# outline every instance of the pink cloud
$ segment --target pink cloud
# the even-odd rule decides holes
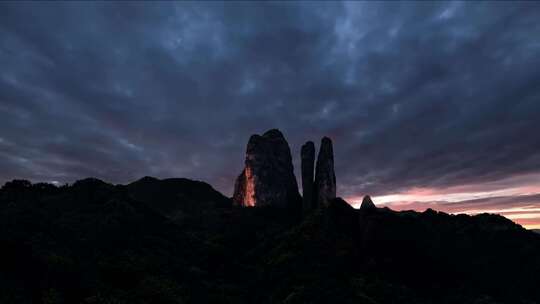
[[[540,227],[540,174],[529,174],[525,175],[513,176],[502,180],[442,188],[412,188],[403,192],[383,195],[373,197],[373,201],[380,206],[387,206],[395,210],[410,210],[423,211],[429,208],[449,213],[465,213],[469,214],[488,213],[495,213],[500,214],[530,229]],[[355,207],[359,207],[362,196],[346,198]]]

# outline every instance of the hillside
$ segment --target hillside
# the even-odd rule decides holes
[[[231,206],[230,201],[206,184],[183,179],[162,181],[146,178],[125,186],[108,184],[95,179],[86,179],[64,187],[18,181],[7,183],[0,191],[0,240],[3,249],[0,258],[0,303],[327,303],[331,301],[337,303],[540,303],[536,276],[540,268],[540,236],[498,215],[449,215],[431,210],[421,213],[372,208],[354,209],[341,199],[334,199],[328,207],[318,209],[303,217],[286,208],[261,207],[247,208]]]

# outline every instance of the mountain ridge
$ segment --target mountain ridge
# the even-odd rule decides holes
[[[308,214],[277,206],[239,207],[207,184],[186,179],[165,179],[144,178],[126,185],[114,185],[95,179],[85,179],[63,187],[19,180],[6,183],[0,190],[0,243],[4,249],[0,254],[0,267],[7,270],[0,274],[0,298],[1,302],[32,303],[207,303],[211,302],[258,303],[388,303],[403,302],[426,303],[537,303],[540,299],[534,279],[540,267],[540,236],[499,215],[452,215],[428,209],[424,212],[400,211],[374,207],[366,197],[366,208],[356,209],[340,198],[332,199],[327,207],[314,209]],[[177,213],[169,214],[170,209],[157,207],[160,201],[177,204]],[[265,286],[267,292],[259,293],[260,286]]]

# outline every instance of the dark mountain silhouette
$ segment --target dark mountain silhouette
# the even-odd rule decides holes
[[[323,205],[305,204],[308,210],[286,207],[300,204],[295,194],[292,201],[246,208],[235,204],[206,183],[184,179],[159,179],[146,177],[127,185],[114,185],[91,178],[60,187],[48,184],[16,180],[6,183],[0,191],[0,303],[378,303],[382,304],[399,303],[506,303],[517,304],[540,303],[537,275],[540,271],[540,236],[499,215],[451,215],[429,209],[422,213],[411,211],[396,212],[386,208],[377,208],[369,196],[365,197],[360,209],[355,209],[342,199],[327,196]],[[261,182],[265,199],[275,200]],[[273,174],[271,165],[266,173]]]
[[[212,188],[211,186],[203,182],[190,180],[183,178],[172,178],[160,180],[152,177],[145,177],[127,185],[127,190],[130,197],[138,201],[143,202],[155,211],[168,218],[175,219],[197,211],[217,208],[230,207],[232,203],[231,200]]]
[[[372,200],[370,196],[368,195],[363,198],[360,208],[360,210],[367,210],[376,209],[376,207]]]
[[[108,184],[95,179],[86,179],[64,187],[18,181],[7,183],[0,191],[0,241],[3,249],[0,254],[0,303],[237,303],[326,303],[331,301],[341,303],[538,303],[537,274],[540,269],[540,236],[498,215],[450,215],[431,210],[421,213],[410,211],[400,212],[373,207],[356,210],[340,198],[332,200],[328,207],[316,209],[303,219],[286,208],[272,207],[241,208],[231,206],[230,201],[206,184],[187,180],[161,180],[145,178],[125,186]]]

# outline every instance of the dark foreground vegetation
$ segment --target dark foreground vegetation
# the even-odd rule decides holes
[[[429,210],[425,212],[394,212],[388,209],[367,208],[357,211],[340,199],[333,200],[329,206],[304,215],[298,210],[259,207],[253,208],[232,207],[231,201],[204,183],[183,179],[162,180],[145,178],[128,185],[111,185],[95,179],[86,179],[64,187],[18,181],[7,183],[0,191],[0,303],[352,303],[540,303],[540,236],[498,215],[454,216]]]

